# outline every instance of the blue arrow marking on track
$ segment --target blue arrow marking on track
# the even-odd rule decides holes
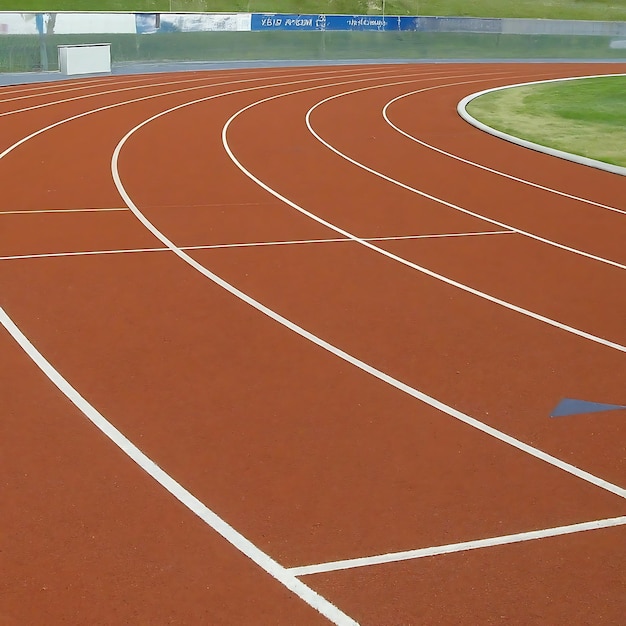
[[[555,408],[550,415],[550,417],[556,417],[580,414],[615,410],[626,409],[626,405],[622,405],[606,404],[568,398],[563,398]]]

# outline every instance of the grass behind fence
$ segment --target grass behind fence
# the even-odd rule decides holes
[[[315,13],[379,14],[383,13],[383,0],[0,0],[0,11],[151,11],[155,12],[178,11],[195,11]],[[626,21],[626,0],[384,0],[385,14],[392,15],[473,16],[480,17],[517,17],[562,19]]]

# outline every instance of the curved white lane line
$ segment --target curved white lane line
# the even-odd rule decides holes
[[[336,232],[364,246],[377,253],[454,287],[498,305],[554,327],[613,349],[626,353],[626,346],[578,329],[508,302],[437,273],[377,246],[327,221],[290,200],[252,174],[236,157],[230,147],[227,138],[228,129],[233,121],[241,114],[260,104],[279,98],[299,93],[307,90],[297,90],[276,95],[255,102],[241,109],[231,116],[224,126],[222,139],[225,150],[235,165],[250,179],[275,197],[302,214]],[[389,83],[388,86],[402,83]],[[509,227],[508,229],[517,232],[517,230]],[[369,171],[374,170],[361,166]],[[332,147],[333,152],[338,152]]]
[[[107,78],[83,79],[68,77],[67,81],[40,82],[6,85],[0,85],[0,94],[4,95],[25,94],[25,97],[29,97],[30,94],[35,95],[43,95],[35,92],[41,92],[54,87],[73,86],[71,85],[84,86],[92,85],[97,86],[106,82]]]
[[[153,461],[118,430],[65,379],[35,347],[0,306],[0,322],[32,360],[48,378],[102,433],[150,476],[188,509],[261,568],[316,610],[335,624],[342,626],[358,626],[355,621],[299,580],[295,575],[279,564],[205,505]]]
[[[521,178],[512,175],[505,172],[488,167],[446,151],[421,140],[405,131],[400,128],[391,121],[388,115],[388,110],[390,106],[402,99],[416,94],[417,92],[408,92],[397,97],[388,102],[384,107],[382,111],[383,118],[392,128],[409,139],[425,147],[443,155],[477,168],[520,183],[570,199],[618,213],[626,215],[626,211],[618,208],[558,190]],[[459,103],[459,107],[463,106],[464,111],[469,101],[480,94],[472,94],[467,101],[462,105],[466,98]]]
[[[480,219],[506,229],[512,230],[519,234],[551,246],[621,269],[626,271],[626,265],[568,246],[515,227],[515,226],[482,215],[406,184],[365,165],[342,152],[323,139],[313,128],[310,122],[311,113],[320,106],[330,101],[366,89],[357,89],[334,95],[319,102],[309,109],[306,115],[306,123],[311,134],[327,148],[344,159],[362,169],[380,178],[423,197],[463,213]],[[456,83],[425,88],[412,93],[418,93],[460,84],[466,84],[472,82],[483,82],[481,81],[467,81],[463,83]]]
[[[147,77],[142,80],[138,77],[134,77],[134,81],[129,75],[125,81],[123,76],[116,80],[109,78],[104,78],[93,82],[81,81],[73,81],[69,83],[53,83],[60,88],[52,90],[50,83],[46,83],[45,86],[39,87],[39,92],[7,98],[0,99],[0,104],[22,100],[47,97],[61,93],[65,93],[110,86],[123,85],[132,86],[135,82],[137,87],[142,87],[142,85],[149,81]],[[0,88],[0,95],[4,95],[7,93],[4,89]]]
[[[317,603],[318,599],[322,604],[321,611],[328,609],[336,618],[329,618],[337,624],[351,624],[356,623],[350,618],[339,612],[339,615],[335,615],[336,608],[328,604],[324,599],[320,597],[305,586],[299,587],[299,581],[291,579],[289,573],[279,566],[279,568],[276,573],[279,576],[286,575],[287,578],[283,581],[287,586],[291,585],[292,590],[299,595],[304,594],[309,599],[306,601]],[[612,492],[624,497],[624,490],[614,485],[576,468],[557,459],[555,459],[557,468],[560,467],[584,480],[591,482],[602,488],[607,489]],[[164,94],[158,94],[146,97],[139,98],[128,102],[111,105],[104,107],[100,107],[89,112],[85,112],[78,115],[69,117],[61,122],[57,122],[41,130],[31,134],[28,138],[32,138],[51,128],[59,126],[62,123],[68,122],[85,116],[92,113],[105,110],[133,102],[155,98],[164,95],[170,95],[166,93]],[[0,316],[3,324],[11,333],[14,338],[19,341],[23,348],[27,349],[28,340],[24,337],[23,339],[20,338],[21,332],[7,317],[3,310]],[[187,504],[189,506],[195,506],[195,498],[190,494],[187,496],[188,491],[180,494],[186,498]],[[0,155],[0,159],[16,147],[24,143],[28,139],[24,138],[6,150]],[[37,357],[37,351],[33,347],[33,352],[30,357],[34,359],[37,358],[39,366],[45,365],[45,359],[40,355],[41,359]],[[138,450],[139,454],[138,460],[147,463],[148,467],[152,467],[154,464]],[[210,513],[202,503],[199,503],[200,514],[205,514]],[[249,546],[253,553],[253,557],[263,558],[263,553],[260,554],[256,553],[254,546]],[[115,168],[117,167],[117,156],[119,152],[118,148],[122,148],[119,143],[114,154]],[[542,458],[544,460],[553,458],[537,450],[540,456],[537,458]],[[168,476],[163,472],[162,479],[167,482]],[[190,91],[195,88],[190,89],[178,90],[176,92],[184,91]],[[273,567],[273,562],[267,563],[268,567]],[[259,89],[264,87],[259,86],[250,89]],[[486,429],[493,430],[489,426],[484,425]],[[247,546],[245,538],[242,538],[243,541]],[[57,379],[57,383],[61,383],[61,380]],[[92,417],[96,417],[98,416],[92,413]],[[534,449],[528,446],[529,450],[534,450]],[[193,261],[194,260],[188,257],[189,261]],[[219,519],[214,521],[219,524]],[[523,446],[526,446],[526,444],[519,443]],[[308,81],[299,81],[303,83]],[[242,81],[246,83],[250,81]],[[106,423],[102,425],[106,427]],[[563,464],[562,468],[559,464]],[[71,389],[68,390],[71,394]],[[175,484],[170,486],[175,487]],[[384,378],[385,375],[381,373]],[[320,607],[315,607],[319,609],[320,611]],[[113,166],[113,160],[112,162],[112,168]],[[471,420],[473,418],[467,418]]]
[[[491,92],[531,85],[558,82],[562,82],[592,78],[600,78],[610,76],[626,76],[626,74],[605,74],[599,75],[572,77],[527,82],[484,90],[463,98],[457,105],[457,110],[460,116],[470,124],[481,130],[497,137],[518,145],[540,152],[580,164],[592,167],[612,173],[626,176],[626,167],[619,166],[545,146],[500,131],[481,122],[468,113],[466,107],[474,99],[480,96]]]
[[[184,84],[206,80],[206,78],[200,79],[188,79],[182,80],[166,81],[159,83],[135,85],[113,89],[109,89],[96,91],[86,94],[65,98],[55,100],[17,109],[12,109],[8,111],[0,113],[0,118],[30,111],[49,107],[70,102],[93,98],[111,94],[127,92],[128,91],[138,91],[142,89],[180,84]],[[205,87],[211,87],[209,82]]]
[[[112,157],[111,166],[113,180],[120,194],[129,208],[143,225],[160,241],[182,260],[198,272],[242,301],[301,337],[398,390],[496,439],[585,481],[621,497],[626,499],[626,489],[600,478],[528,444],[461,412],[381,371],[317,336],[276,312],[223,279],[198,262],[174,243],[148,219],[134,203],[124,186],[119,173],[119,158],[122,148],[133,134],[156,119],[187,106],[201,102],[195,101],[165,110],[145,120],[130,130],[120,141],[116,147]],[[349,236],[356,241],[362,240]],[[225,142],[226,150],[230,150]],[[223,139],[226,131],[224,126]]]
[[[76,85],[66,85],[54,83],[59,89],[46,91],[44,86],[35,89],[25,94],[8,98],[0,98],[0,104],[22,100],[47,97],[61,93],[65,93],[83,90],[91,88],[112,85],[125,84],[124,80],[116,81],[108,81],[105,79],[92,84],[77,81]],[[0,96],[11,95],[11,92],[6,91],[5,88],[0,87]],[[47,82],[45,86],[51,86]]]
[[[61,99],[0,113],[0,118],[20,113],[84,99],[129,91],[137,91],[148,88],[191,83],[205,81],[207,83],[188,90],[207,88],[229,84],[263,80],[266,76],[257,76],[258,72],[251,70],[246,72],[234,70],[220,75],[221,82],[211,82],[212,76],[203,76],[199,78],[174,80],[157,83],[143,84],[109,90],[99,91],[74,97]],[[327,70],[307,73],[307,76],[340,76],[350,70],[342,69],[337,71]],[[228,78],[231,74],[239,76],[253,75],[246,80],[228,81],[223,81],[224,77]],[[271,78],[280,78],[283,73],[273,72]],[[301,72],[296,74],[292,73],[284,76],[302,76]],[[383,70],[374,70],[371,74],[383,73]],[[168,93],[182,92],[187,90],[179,90]]]
[[[118,431],[64,379],[33,345],[0,307],[0,322],[51,381],[112,441],[183,504],[268,573],[320,613],[339,626],[358,626],[358,623],[300,581],[230,526],[169,476]],[[94,113],[133,103],[176,93],[196,90],[203,87],[194,87],[142,97],[98,108],[63,119],[38,130],[16,142],[0,154],[0,159],[30,139],[58,126]],[[199,99],[203,101],[244,92],[322,80],[321,78],[306,78],[308,79],[261,85],[235,90]],[[223,83],[224,85],[269,80],[263,76],[257,78]],[[367,71],[352,74],[358,76],[370,75]],[[115,161],[121,145],[117,145],[114,155]],[[372,80],[376,77],[360,79]],[[302,76],[299,72],[293,76]]]
[[[144,101],[172,95],[205,89],[208,85],[200,85],[189,87],[153,94],[98,107],[54,122],[33,132],[14,143],[0,153],[0,160],[31,139],[63,124],[100,112]],[[315,77],[298,80],[275,83],[226,92],[199,99],[198,101],[250,91],[305,83],[325,79]],[[273,79],[272,77],[260,76],[239,80],[233,80],[210,84],[211,87],[216,87],[246,83],[256,82]],[[282,78],[300,77],[301,73],[283,75]],[[354,75],[363,75],[363,73]]]

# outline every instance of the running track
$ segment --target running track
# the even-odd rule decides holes
[[[619,624],[626,613],[624,548],[626,516],[625,410],[548,418],[562,397],[626,405],[626,179],[517,147],[472,129],[456,115],[456,102],[469,93],[514,82],[625,71],[618,65],[433,64],[267,69],[88,79],[0,90],[0,268],[3,497],[0,623],[355,624]]]

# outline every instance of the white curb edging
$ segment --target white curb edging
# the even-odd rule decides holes
[[[457,106],[457,112],[465,121],[483,131],[502,139],[533,150],[581,164],[621,175],[626,176],[626,167],[622,167],[541,145],[497,130],[479,121],[468,113],[466,107],[471,101],[480,96],[493,92],[512,88],[538,84],[595,78],[610,76],[626,76],[626,74],[610,74],[606,75],[598,75],[574,77],[527,82],[487,89],[467,96],[460,101]]]

